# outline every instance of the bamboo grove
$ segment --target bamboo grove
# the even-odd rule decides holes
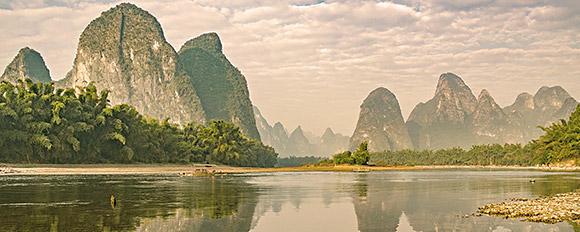
[[[125,104],[110,107],[108,99],[109,90],[103,90],[99,93],[92,83],[84,87],[61,89],[54,88],[54,83],[35,83],[25,78],[14,85],[6,81],[0,82],[0,162],[21,163],[188,163],[192,162],[224,164],[238,166],[273,167],[277,161],[277,155],[273,148],[264,145],[258,141],[246,138],[233,123],[212,120],[205,125],[193,122],[182,126],[170,123],[168,118],[161,121],[141,115],[135,108]]]

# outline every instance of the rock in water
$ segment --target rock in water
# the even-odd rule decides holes
[[[469,136],[467,121],[467,117],[474,111],[477,105],[477,100],[470,89],[459,76],[451,73],[444,73],[439,78],[436,91],[434,97],[425,103],[420,103],[414,108],[409,117],[407,123],[408,130],[415,149],[433,149],[448,148],[456,146],[468,146],[471,142]]]
[[[47,83],[52,81],[49,71],[41,55],[36,50],[26,47],[21,49],[16,56],[12,61],[6,68],[4,72],[0,78],[2,80],[6,80],[12,83],[16,83],[18,79],[23,79],[30,78],[34,82],[42,82]]]
[[[179,60],[187,74],[191,77],[191,83],[194,87],[206,114],[206,120],[214,119],[232,122],[236,124],[244,134],[254,139],[260,140],[260,135],[256,126],[252,104],[249,96],[249,92],[245,78],[237,68],[232,65],[222,52],[222,45],[219,36],[215,33],[208,33],[199,36],[186,42],[181,48],[179,52]]]
[[[180,123],[187,123],[191,121],[205,122],[206,118],[199,99],[186,73],[179,67],[177,54],[173,48],[166,40],[159,22],[148,12],[128,3],[122,3],[104,12],[84,29],[80,37],[76,57],[71,71],[58,85],[66,87],[83,86],[93,81],[98,89],[111,89],[110,97],[111,105],[125,103],[133,106],[141,113],[157,118],[170,117],[172,121]]]
[[[353,151],[359,143],[365,141],[369,141],[369,151],[398,150],[412,148],[413,146],[404,121],[401,112],[400,106],[396,97],[392,92],[385,88],[378,88],[370,93],[361,106],[359,117],[356,128],[350,141],[350,147]]]

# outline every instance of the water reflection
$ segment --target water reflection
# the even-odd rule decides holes
[[[579,226],[563,223],[552,225],[531,223],[486,216],[479,217],[471,215],[481,205],[504,201],[510,198],[529,198],[571,191],[580,187],[580,174],[519,171],[475,170],[426,170],[361,173],[289,173],[241,174],[222,177],[183,178],[169,175],[151,176],[136,175],[132,176],[0,176],[0,215],[3,231],[224,231],[569,231],[577,230]],[[110,195],[116,198],[116,207],[111,207]],[[535,179],[536,183],[530,183],[529,179]],[[460,217],[467,214],[469,218]]]

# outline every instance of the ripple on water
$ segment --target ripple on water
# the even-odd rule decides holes
[[[56,202],[28,202],[8,203],[0,204],[0,207],[32,207],[43,206],[47,207],[70,206],[74,206],[87,205],[91,203],[89,202],[84,202],[78,201],[74,200],[76,201]]]

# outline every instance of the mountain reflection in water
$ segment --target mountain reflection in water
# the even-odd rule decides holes
[[[479,206],[512,198],[531,198],[580,189],[580,173],[564,173],[529,171],[475,170],[424,170],[359,173],[286,173],[238,174],[221,177],[183,177],[164,175],[116,175],[62,176],[0,176],[0,215],[3,231],[125,231],[129,230],[142,231],[573,231],[573,227],[566,223],[551,225],[532,223],[486,216],[464,218],[460,217],[475,212]],[[113,193],[117,201],[116,207],[112,208],[108,199]],[[536,179],[536,184],[529,183],[529,179]]]

